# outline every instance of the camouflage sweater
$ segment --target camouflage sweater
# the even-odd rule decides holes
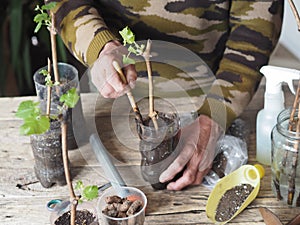
[[[66,45],[75,57],[87,66],[91,66],[98,56],[103,46],[109,41],[119,39],[118,31],[128,25],[133,31],[139,41],[147,39],[168,41],[182,46],[194,52],[209,65],[216,78],[206,95],[203,105],[199,108],[198,113],[208,115],[225,128],[239,115],[249,103],[257,88],[262,76],[259,72],[260,67],[268,63],[269,57],[278,41],[281,29],[283,10],[283,0],[100,0],[96,1],[86,0],[49,0],[45,2],[54,1],[58,2],[54,10],[57,29]]]

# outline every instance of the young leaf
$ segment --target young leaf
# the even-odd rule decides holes
[[[135,60],[125,55],[123,55],[123,63],[126,64],[134,64],[137,62]]]
[[[32,117],[24,119],[24,123],[23,124],[20,128],[20,132],[23,136],[24,135],[41,134],[46,132],[49,128],[50,126],[50,122],[48,117],[46,116],[39,116],[37,117]]]
[[[90,185],[92,186],[87,186],[83,189],[82,196],[85,199],[89,201],[94,199],[98,197],[98,187],[94,185]]]
[[[20,118],[24,119],[32,117],[37,117],[39,115],[40,111],[38,105],[40,104],[37,102],[35,102],[31,100],[26,100],[28,101],[21,102],[19,106],[15,115]]]
[[[128,26],[126,26],[123,30],[119,31],[119,32],[123,39],[123,44],[124,46],[128,44],[129,44],[128,49],[129,54],[126,56],[123,55],[123,63],[126,64],[135,64],[135,60],[129,57],[131,53],[137,55],[142,55],[144,51],[145,45],[141,44],[140,46],[139,44],[135,42],[135,36]]]
[[[123,43],[125,46],[128,42],[128,44],[133,44],[135,41],[135,36],[131,30],[127,25],[123,30],[119,31],[120,34],[123,39]]]
[[[79,99],[79,96],[77,92],[76,88],[72,88],[70,89],[69,89],[67,93],[63,94],[60,98],[60,102],[64,103],[64,105],[65,105],[69,108],[74,108]]]
[[[47,25],[45,26],[50,27],[51,25],[51,18],[49,14],[48,15],[47,10],[50,10],[54,8],[56,4],[56,2],[51,2],[51,3],[44,5],[43,4],[41,8],[38,4],[35,8],[35,11],[39,11],[39,14],[36,15],[33,20],[37,23],[36,28],[35,27],[34,31],[36,34],[40,29],[42,25]]]
[[[50,10],[54,8],[56,6],[57,2],[49,2],[51,3],[47,3],[47,4],[42,6],[42,10]]]
[[[75,189],[78,190],[85,188],[84,187],[83,182],[80,180],[76,182]]]

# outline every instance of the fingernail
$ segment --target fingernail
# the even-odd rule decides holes
[[[168,189],[166,190],[175,190],[174,187],[175,186],[171,184],[173,183],[169,183],[166,188]]]
[[[162,184],[163,183],[167,181],[167,177],[165,173],[162,173],[159,178],[159,180]]]

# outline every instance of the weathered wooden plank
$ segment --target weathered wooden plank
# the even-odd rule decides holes
[[[98,94],[90,93],[81,95],[83,112],[86,120],[96,123],[98,133],[104,144],[114,158],[114,162],[128,185],[138,187],[146,193],[149,203],[147,208],[145,225],[170,225],[179,224],[184,225],[211,224],[205,213],[205,208],[210,190],[202,186],[191,187],[180,192],[162,191],[153,191],[149,185],[142,180],[140,173],[140,154],[138,150],[138,138],[134,135],[135,128],[128,125],[128,117],[129,105],[126,96],[116,101],[101,98]],[[65,198],[68,194],[66,186],[54,186],[47,189],[43,188],[36,178],[33,171],[34,160],[29,141],[29,137],[23,137],[18,134],[18,128],[21,124],[21,120],[15,118],[15,112],[19,103],[24,100],[33,99],[36,97],[20,97],[16,98],[0,98],[0,207],[0,220],[2,224],[9,225],[29,224],[34,225],[49,224],[49,213],[44,206],[51,198]],[[247,224],[260,225],[264,224],[257,207],[267,207],[275,213],[285,223],[300,213],[300,208],[290,208],[275,199],[271,189],[271,174],[270,167],[266,165],[266,175],[261,181],[261,189],[256,199],[237,217],[230,224]],[[97,161],[89,144],[83,143],[78,149],[69,151],[73,181],[81,180],[87,184],[94,184],[101,185],[107,182],[104,172]],[[262,85],[241,117],[248,123],[250,131],[248,142],[249,164],[256,164],[255,155],[256,147],[255,140],[256,114],[263,106],[263,99],[264,87]],[[287,105],[291,105],[294,97],[284,88],[287,98]],[[179,109],[186,109],[185,101],[178,101]]]

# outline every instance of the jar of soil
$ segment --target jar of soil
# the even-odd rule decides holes
[[[36,135],[31,135],[30,140],[35,162],[34,168],[35,174],[37,178],[40,182],[43,187],[48,188],[56,183],[59,185],[65,185],[66,183],[65,175],[64,170],[62,153],[61,134],[61,122],[58,120],[52,120],[51,118],[49,130],[42,134]],[[51,115],[57,113],[57,105],[52,105],[51,110]],[[41,104],[42,111],[45,111],[45,104]]]
[[[278,200],[283,200],[287,205],[300,207],[300,164],[299,160],[300,138],[300,132],[296,132],[297,123],[299,122],[297,117],[298,113],[297,109],[294,116],[290,122],[290,116],[293,111],[289,108],[284,110],[278,115],[277,120],[277,124],[273,129],[271,134],[272,144],[271,171],[272,169],[272,189],[274,193]]]
[[[77,205],[76,209],[75,224],[78,225],[99,225],[97,213],[96,209],[92,203],[88,202],[82,202]],[[50,219],[51,225],[61,225],[72,224],[70,223],[71,215],[71,205],[69,201],[62,201],[62,202],[58,204],[54,207],[53,211],[50,216]]]
[[[56,86],[51,87],[51,101],[56,104],[62,104],[59,99],[65,93],[72,88],[76,88],[80,93],[79,84],[78,71],[75,67],[70,64],[64,63],[58,63],[58,69],[60,77],[60,84]],[[37,96],[40,101],[45,101],[47,98],[47,88],[44,74],[39,73],[43,70],[47,70],[47,65],[37,70],[34,74],[33,78],[35,85],[36,92]],[[69,109],[68,112],[69,113],[68,120],[68,149],[73,149],[77,148],[77,144],[74,135],[72,123],[72,109]],[[54,73],[51,74],[52,80],[54,82]],[[81,101],[79,100],[77,104],[81,106]],[[53,71],[53,68],[50,69]],[[80,106],[75,106],[78,107]]]
[[[140,140],[139,147],[141,155],[141,172],[145,181],[149,182],[154,189],[166,189],[167,183],[159,183],[159,177],[163,171],[167,169],[170,164],[175,160],[179,153],[179,148],[177,148],[179,141],[179,132],[180,122],[179,117],[173,105],[169,102],[160,98],[155,98],[154,102],[154,106],[157,113],[155,117],[155,122],[154,122],[152,118],[148,117],[146,113],[148,104],[148,99],[144,99],[138,103],[141,112],[143,117],[143,124],[137,124],[137,128]],[[157,123],[157,127],[153,124]]]

